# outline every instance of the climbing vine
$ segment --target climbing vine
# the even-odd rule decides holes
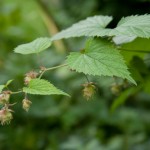
[[[10,100],[11,95],[15,94],[24,93],[24,98],[22,101],[22,106],[25,111],[29,111],[32,101],[28,99],[28,94],[37,95],[50,95],[54,94],[59,95],[70,96],[70,95],[54,86],[51,82],[43,78],[44,73],[58,68],[65,67],[74,71],[85,74],[87,79],[87,83],[83,84],[83,96],[88,100],[95,94],[96,90],[96,84],[88,80],[88,75],[99,76],[107,76],[111,78],[118,78],[122,80],[122,84],[114,83],[111,88],[112,92],[117,95],[121,89],[125,89],[129,86],[133,86],[137,85],[137,83],[130,72],[123,56],[122,51],[144,51],[144,47],[142,47],[142,50],[136,50],[128,47],[125,43],[131,43],[137,40],[148,40],[150,37],[150,14],[144,14],[146,15],[124,17],[118,22],[117,26],[113,29],[107,27],[112,20],[112,16],[98,16],[90,17],[73,25],[67,29],[63,30],[52,37],[40,37],[29,43],[20,45],[15,48],[13,52],[24,55],[34,54],[38,54],[50,47],[53,41],[62,39],[63,38],[68,38],[86,36],[87,38],[85,45],[83,49],[76,52],[71,52],[63,63],[58,66],[48,68],[44,66],[39,66],[39,71],[30,71],[24,75],[24,86],[18,90],[14,91],[9,89],[8,86],[14,80],[10,80],[5,84],[0,86],[0,103],[1,107],[0,114],[0,120],[2,125],[10,123],[13,118],[13,111],[12,107],[15,103],[11,105]]]

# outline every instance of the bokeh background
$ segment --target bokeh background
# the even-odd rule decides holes
[[[10,125],[0,126],[0,150],[150,150],[150,84],[149,80],[150,70],[150,60],[147,54],[146,62],[138,57],[133,57],[129,59],[134,69],[134,75],[139,83],[137,87],[132,87],[120,93],[117,97],[111,93],[110,86],[114,80],[104,77],[89,77],[90,80],[96,83],[97,87],[97,91],[95,95],[90,101],[86,101],[82,92],[82,84],[86,82],[85,76],[71,71],[66,68],[59,69],[45,74],[44,77],[49,80],[58,87],[71,95],[71,98],[63,96],[28,96],[32,102],[32,107],[27,114],[22,108],[22,99],[24,98],[22,94],[11,96],[11,103],[18,102],[13,108],[14,112],[14,118]],[[14,82],[10,85],[10,89],[17,90],[23,86],[23,82],[24,74],[31,70],[37,70],[41,63],[47,67],[51,67],[62,63],[70,51],[75,51],[83,48],[84,44],[85,38],[77,38],[59,41],[55,42],[51,48],[43,52],[39,56],[33,55],[24,56],[13,53],[13,49],[18,45],[24,43],[29,42],[39,37],[49,37],[63,29],[68,27],[74,23],[89,16],[98,15],[110,15],[114,17],[113,21],[109,26],[114,28],[121,17],[136,14],[143,14],[150,13],[150,0],[60,0],[0,0],[0,84],[4,84],[10,79],[14,79]],[[139,87],[146,83],[143,89]],[[114,104],[115,100],[118,102]]]

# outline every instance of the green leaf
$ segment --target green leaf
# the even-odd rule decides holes
[[[120,35],[135,36],[145,38],[149,38],[150,36],[150,15],[148,14],[144,15],[142,15],[138,16],[138,15],[126,17],[121,19],[118,24],[116,28],[115,28],[111,34],[114,35]]]
[[[124,44],[120,47],[121,51],[121,53],[124,57],[127,63],[128,63],[132,60],[133,56],[137,56],[141,58],[142,58],[148,53],[146,52],[150,52],[150,39],[142,38],[138,38],[133,41],[129,43]]]
[[[5,86],[6,85],[0,85],[0,93],[1,93]]]
[[[107,35],[110,31],[112,29],[105,29],[106,26],[111,22],[112,18],[113,17],[107,16],[96,16],[92,17],[88,17],[88,18],[77,23],[73,25],[65,30],[63,30],[54,36],[53,35],[52,40],[58,40],[64,38],[76,37],[85,36],[103,36]]]
[[[67,93],[63,92],[62,91],[58,89],[53,85],[49,82],[45,80],[41,79],[32,79],[29,83],[28,87],[24,87],[23,90],[23,92],[31,94],[42,95],[50,95],[54,94],[59,95],[64,95],[69,96]]]
[[[68,56],[67,61],[68,65],[72,68],[71,69],[78,71],[76,72],[82,72],[85,74],[93,75],[97,75],[102,76],[100,75],[109,76],[115,76],[120,77],[124,79],[127,79],[133,83],[136,84],[135,82],[130,75],[130,74],[125,63],[124,62],[123,58],[117,49],[108,41],[104,39],[91,39],[87,41],[85,50],[83,50],[79,52],[73,52]]]
[[[29,43],[20,45],[14,49],[15,54],[16,53],[25,54],[31,54],[38,53],[42,51],[43,51],[49,47],[50,47],[51,43],[51,42],[50,38],[43,37],[45,38],[38,38],[35,40]]]
[[[3,89],[7,87],[13,80],[8,80],[6,84],[4,85],[0,85],[0,93],[1,93]]]
[[[142,38],[138,38],[133,41],[129,43],[124,44],[120,47],[122,48],[130,51],[136,51],[134,52],[138,51],[142,52],[143,50],[143,52],[148,51],[150,52],[150,39]]]
[[[9,84],[12,84],[10,83],[14,80],[8,80],[6,84],[5,85],[6,88]]]

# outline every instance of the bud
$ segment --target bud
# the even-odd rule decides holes
[[[24,83],[27,85],[28,85],[32,78],[29,77],[25,77],[24,79]]]
[[[40,74],[46,71],[46,67],[42,66],[40,66],[40,71],[39,72]]]
[[[7,124],[11,123],[10,122],[13,118],[11,111],[13,111],[7,108],[2,108],[0,111],[0,121],[2,125]]]
[[[9,102],[11,91],[3,91],[2,95],[1,93],[0,96],[0,104],[2,105],[8,103],[9,103]]]
[[[43,71],[47,70],[46,69],[46,67],[42,66],[40,66],[40,70]]]
[[[111,92],[115,95],[119,95],[119,94],[121,90],[121,86],[117,84],[113,84],[111,87]]]
[[[27,99],[23,99],[22,104],[23,109],[28,112],[29,109],[31,104],[33,103],[31,101]]]
[[[37,77],[38,73],[33,71],[32,71],[28,73],[26,73],[24,80],[25,84],[28,85],[31,80]]]
[[[88,100],[94,95],[96,87],[93,82],[91,82],[83,84],[84,87],[83,92],[83,96]]]

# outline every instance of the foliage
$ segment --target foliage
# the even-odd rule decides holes
[[[16,53],[25,54],[32,54],[36,53],[37,54],[42,51],[48,48],[51,44],[51,40],[48,38],[39,38],[30,43],[21,45],[15,48],[14,52]]]
[[[119,52],[111,43],[106,40],[100,39],[92,39],[88,41],[87,40],[86,46],[84,51],[84,49],[79,52],[74,52],[69,55],[67,59],[67,62],[71,69],[75,70],[78,72],[82,72],[89,75],[97,75],[102,76],[100,75],[109,76],[115,76],[120,77],[124,79],[127,79],[135,84],[137,84],[135,82],[129,74],[130,74],[127,69],[127,67],[124,62],[122,57],[119,53]]]
[[[103,16],[97,16],[91,17],[74,25],[68,29],[65,30],[59,33],[55,36],[51,38],[39,38],[30,43],[21,45],[16,48],[13,52],[23,54],[36,54],[46,49],[51,45],[51,41],[63,38],[83,36],[99,36],[103,37],[104,35],[109,36],[117,36],[121,33],[123,37],[125,33],[132,33],[128,36],[146,37],[150,37],[150,34],[148,26],[150,22],[150,15],[142,15],[140,16],[132,16],[124,18],[120,21],[115,29],[110,29],[106,30],[105,28],[112,19],[111,17]],[[91,39],[87,41],[85,49],[84,49],[79,52],[75,52],[70,54],[67,59],[67,64],[71,69],[85,74],[92,75],[99,75],[120,77],[124,79],[127,79],[136,85],[136,83],[132,77],[131,77],[126,65],[125,64],[123,58],[117,49],[117,46],[115,46],[109,42],[109,39],[100,39]],[[27,87],[25,87],[19,92],[23,92],[26,94],[34,94],[45,95],[58,94],[69,95],[59,90],[46,80],[40,79],[46,71],[47,71],[61,67],[62,65],[50,68],[46,68],[45,66],[41,66],[39,73],[30,71],[32,72],[27,73],[24,80]],[[1,100],[3,105],[2,110],[8,109],[10,104],[9,103],[9,99],[5,97],[9,97],[11,94],[14,94],[18,92],[7,92],[2,89],[6,86],[1,85]],[[11,80],[7,82],[6,87],[11,83]],[[133,41],[129,39],[125,42]],[[132,22],[138,22],[135,24]],[[122,42],[124,44],[124,38]],[[39,74],[39,80],[37,77]],[[81,30],[81,32],[77,32]],[[5,96],[5,92],[7,95]],[[139,21],[142,20],[142,22]]]
[[[70,54],[67,59],[67,64],[71,69],[76,71],[80,73],[82,72],[86,75],[95,75],[102,76],[100,75],[115,77],[120,77],[126,79],[135,84],[137,84],[132,77],[131,77],[126,65],[121,54],[119,52],[117,46],[113,45],[108,39],[101,39],[104,35],[110,38],[113,36],[122,36],[126,35],[140,37],[145,37],[149,38],[150,34],[148,26],[150,23],[150,15],[143,15],[139,16],[132,16],[121,19],[115,29],[104,29],[107,25],[112,19],[111,17],[103,16],[97,16],[91,17],[74,25],[68,29],[61,32],[52,38],[39,38],[30,43],[21,45],[16,48],[13,52],[23,54],[36,54],[46,49],[51,45],[51,41],[63,38],[83,36],[100,36],[101,38],[97,38],[89,39],[86,43],[85,49]],[[22,102],[23,102],[23,108],[28,111],[32,102],[27,99],[27,94],[31,94],[48,95],[55,94],[59,95],[60,94],[68,96],[69,95],[61,91],[55,87],[49,82],[43,79],[40,79],[46,71],[56,69],[64,65],[54,67],[50,68],[46,68],[45,66],[41,66],[39,72],[32,71],[26,74],[24,80],[24,84],[28,86],[23,88],[21,91],[16,92],[4,90],[3,89],[7,87],[12,82],[11,80],[7,81],[6,86],[1,85],[0,90],[1,92],[0,99],[2,107],[0,116],[0,120],[2,124],[9,123],[12,118],[11,109],[8,109],[11,105],[9,101],[10,95],[22,92],[25,93],[25,97]],[[130,92],[126,92],[112,105],[112,109],[114,109],[118,103],[122,102],[128,97],[129,93],[133,93],[134,89]],[[88,88],[84,91],[84,95],[88,95],[87,99],[91,98],[94,93],[95,86],[87,86]],[[119,94],[121,87],[115,84],[111,91],[115,94]],[[119,41],[119,44],[126,42],[130,42],[136,38],[134,37],[133,39],[129,38],[130,40],[122,38],[123,42]],[[92,94],[87,94],[87,92],[91,93]],[[86,85],[91,85],[89,84],[83,84]],[[118,44],[117,40],[115,40],[117,43]],[[136,22],[136,24],[133,23]]]
[[[114,29],[116,30],[115,33],[117,31],[118,32],[117,35],[121,35],[134,36],[145,38],[149,38],[150,36],[149,21],[150,23],[150,15],[140,15],[142,16],[135,15],[137,16],[133,16],[122,18],[119,22],[116,28]]]
[[[105,27],[109,24],[112,19],[112,17],[106,16],[93,16],[95,17],[90,17],[85,20],[81,21],[80,22],[73,25],[69,28],[65,30],[64,30],[57,34],[53,37],[52,36],[52,40],[58,40],[64,38],[76,37],[85,36],[103,36],[107,35],[108,30],[105,30]]]
[[[120,20],[116,28],[112,29],[107,28],[105,29],[104,29],[112,19],[111,17],[105,16],[97,16],[91,17],[76,24],[65,30],[64,30],[53,37],[52,40],[57,40],[63,38],[75,37],[84,36],[117,36],[121,35],[130,36],[135,36],[145,38],[149,38],[150,36],[150,31],[149,27],[150,19],[150,15],[143,15],[139,16],[135,15],[137,16],[131,16],[123,18]]]
[[[29,83],[28,87],[24,87],[23,90],[23,92],[31,94],[46,95],[56,94],[59,95],[59,94],[66,95],[68,96],[69,95],[61,91],[54,86],[52,84],[45,80],[41,79],[32,79]]]
[[[116,77],[110,77],[86,75],[82,73],[78,74],[75,70],[71,70],[66,67],[62,67],[55,68],[65,60],[67,52],[64,54],[58,53],[53,50],[60,50],[54,46],[56,41],[51,42],[54,44],[47,50],[37,55],[28,55],[28,56],[13,54],[12,51],[19,43],[27,43],[38,37],[45,37],[49,36],[48,30],[51,26],[44,27],[48,22],[47,20],[43,22],[41,18],[45,20],[45,16],[41,15],[38,7],[36,7],[38,1],[29,1],[7,0],[0,2],[2,9],[0,9],[0,22],[1,26],[0,45],[1,49],[0,53],[1,84],[4,87],[3,92],[9,89],[14,93],[17,88],[21,93],[17,95],[11,94],[9,101],[11,105],[16,102],[18,104],[9,107],[7,118],[2,119],[12,119],[13,114],[13,122],[8,126],[1,126],[0,131],[0,140],[1,142],[0,149],[81,149],[93,150],[94,149],[113,150],[127,149],[131,150],[146,149],[149,147],[149,128],[150,124],[149,119],[149,66],[149,39],[132,36],[118,35],[114,37],[97,37],[92,40],[103,40],[109,43],[119,52],[125,63],[132,77],[136,81],[137,86],[132,85],[126,80]],[[113,2],[109,1],[87,0],[88,1],[77,0],[65,1],[67,0],[57,1],[49,0],[44,2],[49,10],[48,12],[59,29],[64,28],[84,18],[98,14],[109,16],[113,16],[113,21],[108,24],[108,28],[103,29],[115,29],[117,23],[122,16],[128,16],[134,14],[147,14],[149,9],[148,2],[139,0],[122,2],[117,0]],[[57,95],[43,96],[26,94],[22,93],[23,81],[26,76],[26,72],[33,70],[38,74],[37,78],[43,73],[41,80],[46,80],[51,82],[71,95],[71,97]],[[85,37],[70,39],[65,41],[65,50],[71,51],[74,50],[80,50],[73,53],[80,53],[85,48],[84,46],[89,40],[85,41]],[[87,91],[83,85],[89,85],[88,80],[94,89],[94,93],[87,103],[82,92]],[[22,103],[27,104],[29,99],[31,107],[28,112],[28,107],[23,107],[28,113],[22,111],[21,107]],[[46,70],[50,66],[58,70],[49,70],[44,72],[42,66],[46,66]],[[13,77],[14,82],[7,86],[6,82]],[[110,108],[115,106],[111,115]],[[114,41],[114,38],[118,38],[119,42]],[[70,64],[60,65],[67,66]],[[14,114],[11,110],[15,111]]]

